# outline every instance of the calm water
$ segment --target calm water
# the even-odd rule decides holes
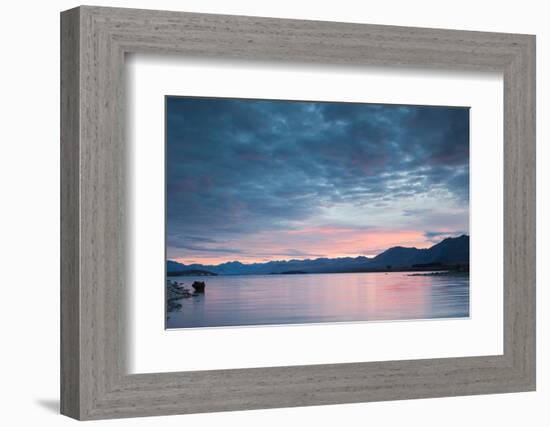
[[[190,288],[194,280],[206,281],[206,292],[199,296],[177,300],[181,307],[167,314],[167,328],[178,328],[252,325],[363,321],[469,317],[469,276],[412,276],[408,273],[390,273],[360,273],[250,276],[180,277],[170,278]]]

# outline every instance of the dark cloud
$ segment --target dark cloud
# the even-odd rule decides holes
[[[210,252],[216,253],[235,254],[242,254],[244,250],[234,248],[230,248],[220,247],[219,248],[202,246],[198,245],[194,245],[177,242],[170,246],[177,249],[184,249],[201,253]]]
[[[469,234],[465,231],[444,232],[438,231],[426,231],[424,234],[427,240],[431,242],[436,243],[447,237],[457,237],[464,234]]]
[[[335,205],[380,206],[400,200],[425,197],[467,207],[469,195],[469,110],[465,108],[427,107],[359,104],[167,97],[167,226],[169,247],[192,250],[196,246],[211,251],[224,251],[223,240],[260,231],[299,228],[306,221]]]
[[[186,241],[196,242],[205,243],[217,243],[218,241],[214,239],[210,238],[193,236],[183,236],[183,239]]]

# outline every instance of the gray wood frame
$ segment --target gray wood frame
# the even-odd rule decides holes
[[[61,274],[61,412],[78,420],[299,406],[490,393],[529,391],[535,389],[535,36],[508,34],[292,20],[82,6],[61,14]],[[125,369],[125,286],[126,268],[124,96],[124,57],[129,52],[169,53],[191,56],[253,59],[356,65],[367,64],[442,68],[454,70],[488,70],[504,72],[504,355],[493,356],[301,366],[128,375]]]

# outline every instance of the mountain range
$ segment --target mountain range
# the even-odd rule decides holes
[[[463,235],[455,238],[447,238],[427,249],[421,249],[398,246],[390,248],[376,256],[371,258],[363,256],[336,258],[323,258],[300,260],[293,260],[271,261],[263,263],[244,264],[238,261],[233,261],[215,265],[191,264],[187,265],[171,260],[167,260],[167,275],[192,274],[195,270],[207,274],[232,275],[267,274],[322,273],[400,270],[413,269],[424,269],[461,264],[469,264],[469,236]]]

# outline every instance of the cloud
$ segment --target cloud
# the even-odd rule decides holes
[[[194,236],[184,236],[183,239],[188,241],[204,243],[218,243],[218,241],[214,239],[210,238]]]
[[[433,243],[437,243],[446,238],[453,237],[457,237],[461,235],[468,234],[467,232],[462,230],[463,231],[428,231],[424,232],[424,236],[425,236],[427,240]]]
[[[171,246],[177,249],[185,249],[191,251],[203,253],[208,252],[206,253],[212,252],[216,253],[233,254],[242,254],[244,250],[232,248],[216,247],[210,247],[195,245],[189,245],[182,243],[177,243]]]
[[[313,225],[349,224],[354,227],[405,227],[412,225],[425,229],[431,225],[422,219],[435,216],[441,229],[467,225],[469,190],[469,110],[464,108],[402,106],[363,104],[168,97],[167,102],[167,223],[169,249],[188,249],[176,253],[190,255],[194,246],[212,250],[221,247],[219,241],[231,241],[234,250],[244,237],[263,231],[291,230]],[[463,219],[451,219],[447,227],[445,216],[454,212]]]

